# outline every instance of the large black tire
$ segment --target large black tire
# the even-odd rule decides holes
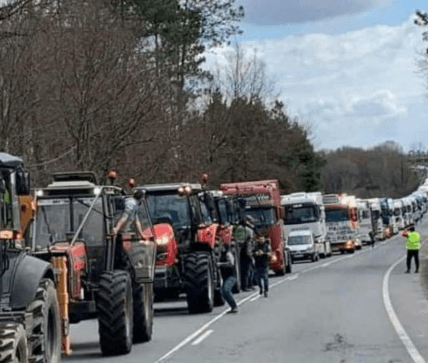
[[[53,281],[49,279],[43,279],[40,283],[34,299],[27,308],[27,312],[32,314],[33,322],[28,339],[29,343],[29,360],[36,363],[59,363],[61,360],[61,340],[62,336],[60,310],[55,286]]]
[[[237,277],[237,282],[233,288],[232,291],[235,295],[236,294],[241,292],[241,271],[240,254],[238,250],[236,248],[234,251],[235,266],[234,264],[235,274],[236,279]]]
[[[154,308],[153,307],[153,283],[147,283],[145,284],[134,284],[133,302],[134,306],[134,318],[133,341],[135,343],[140,343],[150,341],[152,337],[153,325]]]
[[[99,289],[97,299],[97,304],[100,342],[101,350],[103,355],[116,355],[127,354],[131,351],[133,339],[133,306],[132,285],[129,273],[125,271],[109,271],[102,274],[100,278]]]
[[[0,363],[28,363],[28,351],[26,333],[22,325],[17,323],[0,323]]]
[[[213,268],[210,254],[206,252],[193,252],[188,255],[185,262],[185,288],[188,308],[190,314],[209,312],[213,311],[214,301],[214,289]]]

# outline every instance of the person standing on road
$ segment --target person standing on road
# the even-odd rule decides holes
[[[235,285],[237,281],[235,274],[234,261],[235,263],[233,254],[230,250],[230,245],[224,243],[222,253],[220,259],[219,265],[223,282],[221,290],[222,294],[224,298],[231,308],[231,313],[238,313],[238,307],[232,293],[232,290]]]
[[[268,275],[270,254],[271,252],[271,247],[268,239],[261,235],[258,238],[258,242],[255,247],[253,251],[253,255],[255,260],[255,269],[257,280],[260,290],[260,295],[264,294],[265,298],[268,296],[269,286],[269,279]]]
[[[409,230],[405,230],[400,233],[402,236],[407,238],[406,249],[407,247],[407,269],[404,273],[410,273],[411,261],[412,257],[414,257],[416,266],[415,273],[418,273],[419,267],[419,250],[421,246],[421,237],[419,232],[415,231],[414,225],[410,225]]]
[[[371,240],[370,243],[372,248],[374,248],[375,241],[375,237],[373,232],[369,232],[370,240]]]
[[[245,221],[245,240],[242,247],[241,252],[241,261],[242,283],[242,291],[248,291],[252,289],[253,285],[254,265],[252,255],[252,251],[254,247],[254,239],[255,235],[254,230],[254,219],[250,216],[246,216]]]

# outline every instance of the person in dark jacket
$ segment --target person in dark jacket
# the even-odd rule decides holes
[[[245,240],[242,245],[240,257],[241,259],[242,287],[242,291],[250,291],[253,287],[254,263],[253,265],[252,251],[254,247],[254,240],[255,236],[254,231],[254,220],[251,216],[247,216],[245,220]]]
[[[235,285],[237,281],[235,274],[234,262],[234,258],[233,254],[230,250],[230,246],[228,244],[224,244],[219,264],[222,277],[223,281],[222,288],[222,294],[224,298],[231,308],[231,313],[238,313],[238,307],[232,293],[232,290]]]
[[[268,239],[261,235],[258,237],[258,241],[253,251],[253,255],[255,260],[255,269],[257,280],[260,290],[260,295],[264,294],[265,298],[268,296],[269,284],[268,272],[269,268],[269,262],[271,250],[271,247]]]

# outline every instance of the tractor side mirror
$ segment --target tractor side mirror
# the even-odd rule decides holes
[[[278,219],[284,219],[285,217],[285,211],[284,207],[279,207],[279,214]]]

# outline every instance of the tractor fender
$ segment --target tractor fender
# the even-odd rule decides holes
[[[27,255],[18,262],[14,273],[12,286],[10,294],[10,303],[12,309],[22,309],[27,307],[34,299],[41,280],[46,277],[51,278],[54,282],[54,274],[53,267],[47,262],[32,256]]]

